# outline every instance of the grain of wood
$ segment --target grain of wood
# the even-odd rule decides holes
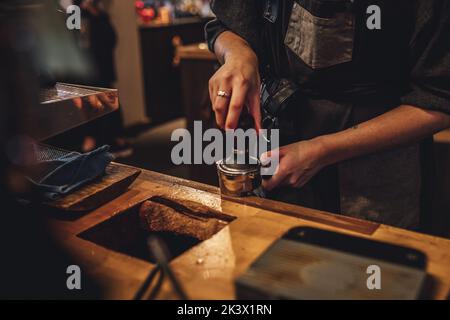
[[[235,299],[234,280],[248,268],[252,262],[278,238],[292,227],[301,226],[310,226],[409,247],[423,251],[428,257],[427,271],[434,280],[434,286],[428,297],[432,299],[447,299],[450,287],[450,240],[431,236],[379,224],[370,232],[362,232],[366,227],[353,228],[357,225],[365,226],[367,222],[355,219],[348,223],[342,223],[338,216],[306,208],[284,205],[263,200],[256,206],[253,198],[235,199],[221,198],[218,188],[144,170],[127,192],[116,199],[81,218],[71,221],[59,220],[53,216],[50,221],[51,229],[57,238],[78,261],[81,267],[105,286],[104,298],[131,299],[154,264],[107,249],[91,242],[80,239],[78,234],[114,216],[155,196],[169,198],[183,204],[191,202],[204,205],[210,209],[236,218],[217,233],[181,255],[171,262],[172,269],[191,299]],[[164,283],[159,299],[171,299],[176,298],[169,283]],[[279,209],[288,210],[289,215]]]

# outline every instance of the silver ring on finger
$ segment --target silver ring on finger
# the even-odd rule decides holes
[[[226,98],[228,99],[230,96],[230,94],[229,93],[225,91],[220,90],[217,92],[217,96],[219,97]]]

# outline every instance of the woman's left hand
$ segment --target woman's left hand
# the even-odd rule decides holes
[[[262,184],[264,189],[269,190],[269,191],[280,186],[291,186],[296,188],[300,188],[305,185],[308,181],[324,167],[326,166],[326,151],[321,139],[315,139],[302,141],[278,148],[280,149],[273,150],[261,156],[261,160],[264,164],[268,159],[279,156],[279,164],[270,180],[263,180]]]

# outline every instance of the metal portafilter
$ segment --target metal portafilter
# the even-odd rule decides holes
[[[231,196],[239,197],[251,195],[261,186],[261,168],[260,161],[256,158],[252,157],[250,153],[250,145],[249,141],[245,141],[244,149],[237,149],[238,144],[234,140],[234,145],[235,147],[232,153],[224,159],[217,162],[217,167],[221,194]],[[253,117],[249,114],[248,110],[245,106],[241,113],[238,125],[238,128],[245,130],[243,131],[254,128],[255,125]],[[243,163],[237,160],[241,160],[244,159]]]

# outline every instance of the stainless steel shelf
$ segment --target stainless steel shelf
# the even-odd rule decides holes
[[[53,88],[41,90],[39,97],[40,101],[39,105],[25,110],[24,114],[26,126],[25,130],[27,134],[36,139],[41,141],[61,133],[105,115],[119,108],[118,93],[116,89],[101,88],[61,83],[57,83]]]

